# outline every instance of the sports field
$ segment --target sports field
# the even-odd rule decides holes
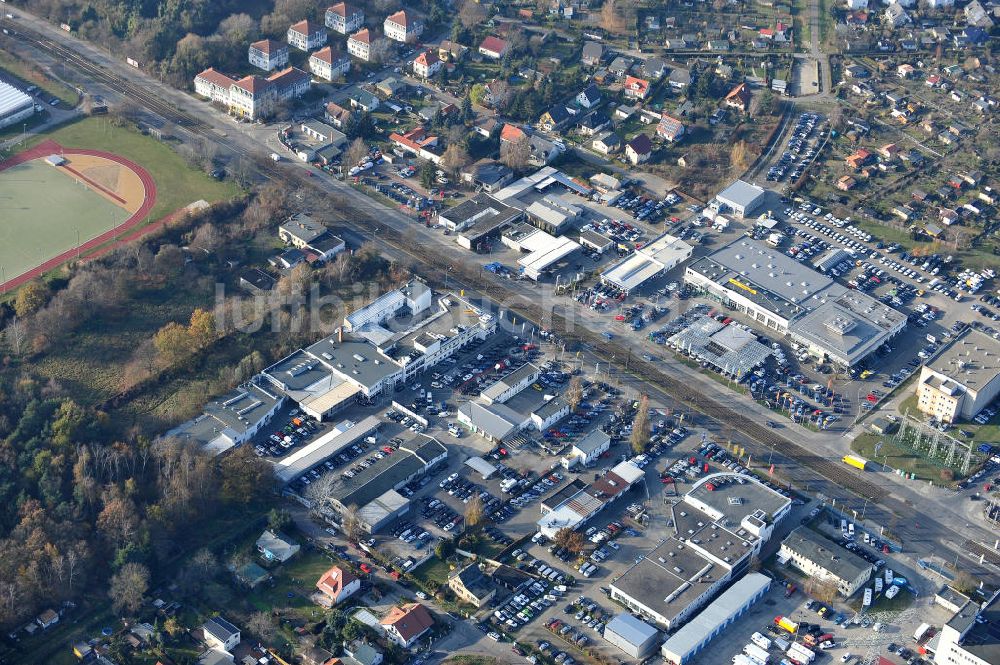
[[[126,209],[112,202],[86,185],[72,179],[40,158],[0,171],[0,251],[0,265],[6,280],[18,276],[54,257],[77,247],[78,239],[81,244],[119,225],[132,214]]]

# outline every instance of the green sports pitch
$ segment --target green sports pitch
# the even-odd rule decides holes
[[[0,171],[0,266],[2,270],[0,281],[11,280],[59,255],[76,249],[79,245],[112,229],[130,217],[130,213],[41,159],[37,158]]]

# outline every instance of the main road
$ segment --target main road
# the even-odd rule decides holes
[[[60,31],[44,21],[18,11],[20,38],[77,70],[107,92],[113,92],[176,125],[182,138],[194,137],[217,144],[228,156],[250,161],[259,177],[290,184],[302,191],[324,191],[340,219],[392,251],[394,258],[406,257],[427,269],[421,271],[432,282],[441,283],[447,274],[452,282],[484,295],[508,313],[508,318],[527,319],[557,332],[570,346],[575,344],[600,362],[631,360],[623,379],[693,415],[722,438],[743,445],[758,461],[769,457],[786,477],[800,487],[821,494],[850,515],[855,513],[875,527],[885,527],[903,542],[906,552],[920,554],[944,550],[941,556],[963,557],[965,565],[986,576],[995,576],[1000,558],[993,549],[994,535],[970,519],[963,505],[946,501],[943,493],[904,482],[887,474],[860,474],[847,469],[838,461],[845,444],[839,436],[797,428],[787,438],[762,425],[773,416],[762,406],[724,390],[717,382],[673,360],[653,365],[633,357],[630,344],[605,341],[597,332],[604,323],[566,298],[557,299],[542,292],[550,287],[529,282],[489,280],[480,268],[489,258],[465,252],[456,262],[453,245],[444,237],[416,223],[412,216],[377,202],[351,186],[328,177],[311,177],[317,173],[306,164],[274,164],[264,156],[274,148],[274,127],[236,122],[208,105],[129,66],[95,46]],[[983,568],[976,566],[980,553],[994,560]]]

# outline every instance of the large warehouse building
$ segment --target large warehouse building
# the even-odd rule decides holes
[[[602,274],[601,279],[603,283],[612,285],[628,294],[648,281],[670,270],[691,257],[693,250],[691,245],[669,234],[664,234],[613,265]]]
[[[35,113],[35,103],[31,96],[8,84],[0,81],[0,129],[25,121]]]
[[[753,320],[757,325],[788,335],[805,346],[811,354],[847,367],[854,366],[905,329],[907,320],[905,315],[867,295],[847,288],[780,251],[755,240],[745,237],[733,241],[710,255],[694,261],[685,269],[685,281]]]
[[[634,612],[671,632],[684,624],[704,605],[749,568],[750,562],[772,535],[775,525],[787,515],[791,507],[791,500],[752,478],[730,473],[717,473],[703,478],[672,508],[675,536],[664,541],[629,568],[611,584],[611,598]]]
[[[801,526],[792,531],[782,543],[778,556],[779,562],[787,562],[813,579],[836,583],[839,592],[846,597],[850,597],[868,582],[874,569],[872,565],[854,553],[805,526]]]
[[[765,189],[738,179],[720,193],[710,202],[710,206],[721,212],[726,212],[730,211],[741,217],[751,217],[765,202]]]
[[[727,627],[738,619],[751,607],[765,595],[770,586],[770,578],[759,573],[749,573],[727,590],[695,617],[669,638],[662,646],[661,653],[666,661],[674,665],[686,665]]]
[[[918,409],[923,413],[937,418],[943,422],[971,419],[995,399],[1000,391],[1000,342],[986,334],[970,328],[941,349],[935,357],[923,366],[917,387]]]

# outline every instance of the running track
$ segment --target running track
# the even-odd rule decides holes
[[[153,178],[143,167],[119,155],[104,151],[75,148],[66,148],[51,140],[46,140],[32,148],[15,155],[8,160],[0,163],[1,171],[34,159],[43,158],[53,154],[70,155],[85,155],[101,157],[115,162],[130,169],[138,175],[143,185],[145,195],[143,203],[134,214],[117,227],[87,241],[78,248],[72,248],[44,262],[38,266],[0,285],[0,293],[4,293],[34,279],[68,261],[78,254],[86,253],[112,240],[118,235],[139,225],[152,209],[155,203],[157,191]],[[139,237],[142,233],[135,233],[114,246]]]

